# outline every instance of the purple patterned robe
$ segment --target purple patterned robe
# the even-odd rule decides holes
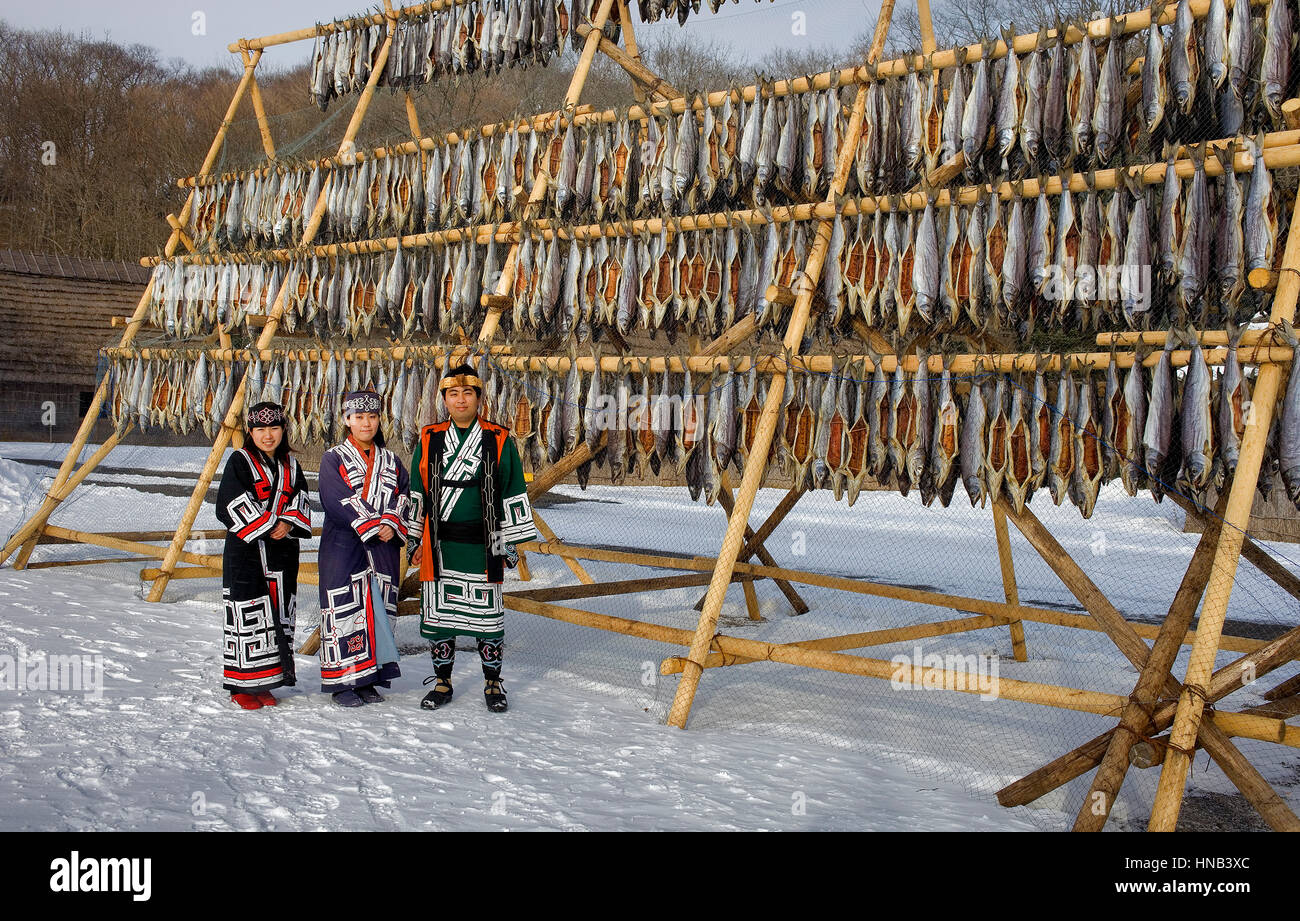
[[[393,451],[373,445],[374,461],[370,482],[366,484],[366,461],[360,449],[350,439],[324,453],[320,465],[319,490],[324,516],[319,557],[319,588],[322,620],[320,649],[322,690],[334,692],[377,684],[385,686],[401,673],[396,661],[385,660],[383,638],[389,627],[376,619],[396,615],[401,547],[407,538],[408,474]],[[388,543],[377,539],[381,525],[392,526],[397,536]]]

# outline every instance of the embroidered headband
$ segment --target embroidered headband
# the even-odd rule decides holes
[[[252,407],[246,415],[246,428],[251,429],[257,427],[286,426],[286,418],[282,408],[277,404],[269,402],[261,402]]]
[[[443,378],[439,385],[440,392],[444,392],[449,389],[455,387],[468,387],[477,389],[481,393],[483,386],[480,378],[473,374],[462,374],[448,376]]]
[[[344,400],[342,410],[345,417],[353,413],[380,413],[381,405],[378,395],[372,391],[356,391],[347,395]]]

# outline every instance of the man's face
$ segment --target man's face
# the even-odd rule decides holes
[[[479,400],[476,390],[472,387],[454,386],[444,391],[444,399],[451,417],[455,423],[462,426],[468,424],[477,415]]]

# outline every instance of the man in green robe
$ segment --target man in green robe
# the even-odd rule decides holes
[[[411,497],[417,520],[412,532],[421,534],[419,553],[421,580],[421,634],[431,641],[435,675],[425,680],[436,682],[421,704],[431,710],[451,701],[456,636],[475,636],[485,678],[485,699],[490,711],[503,712],[508,708],[500,676],[504,644],[504,614],[501,592],[504,568],[514,566],[519,558],[514,545],[537,537],[517,446],[507,429],[478,417],[483,384],[469,365],[459,365],[442,378],[440,388],[450,419],[423,428],[411,464]]]

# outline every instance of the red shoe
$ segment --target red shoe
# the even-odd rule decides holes
[[[257,696],[244,693],[231,693],[231,701],[246,710],[253,710],[261,708],[263,704],[262,700]]]
[[[260,701],[262,705],[268,707],[278,705],[278,700],[268,691],[264,692],[258,692],[256,698]]]

